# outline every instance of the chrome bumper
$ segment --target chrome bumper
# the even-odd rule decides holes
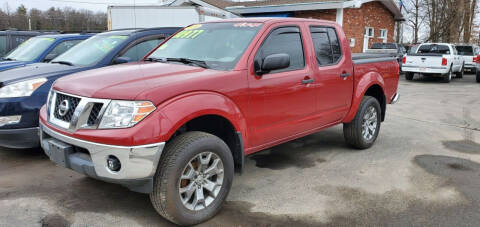
[[[394,104],[398,102],[400,97],[401,96],[397,93],[396,93],[392,100],[390,104]]]
[[[78,139],[63,135],[40,123],[40,139],[42,147],[51,160],[64,167],[72,169],[77,172],[96,178],[102,179],[110,182],[122,184],[123,180],[130,180],[151,179],[155,174],[158,163],[165,144],[164,142],[153,144],[138,146],[118,146],[95,143]],[[74,148],[65,154],[65,161],[61,163],[56,162],[52,156],[52,143]],[[118,172],[112,172],[107,166],[107,157],[114,156],[120,160],[121,168]]]

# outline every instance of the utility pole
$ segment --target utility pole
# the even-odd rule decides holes
[[[31,19],[32,18],[28,17],[28,30],[30,30],[31,32],[32,28],[31,23]]]

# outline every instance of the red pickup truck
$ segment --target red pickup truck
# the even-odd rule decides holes
[[[212,217],[219,211],[231,188],[234,172],[242,170],[246,155],[343,123],[345,141],[355,148],[364,149],[372,146],[378,135],[381,123],[385,118],[386,105],[398,101],[399,66],[395,58],[383,55],[361,54],[352,56],[348,42],[340,26],[332,22],[308,19],[256,19],[228,20],[192,25],[175,34],[146,56],[143,61],[88,71],[61,78],[52,86],[46,106],[40,110],[41,145],[53,162],[91,177],[123,185],[137,192],[149,193],[152,203],[160,215],[177,224],[190,225],[202,222]]]

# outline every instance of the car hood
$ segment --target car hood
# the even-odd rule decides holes
[[[85,97],[124,100],[135,100],[140,93],[158,87],[167,86],[181,83],[185,88],[185,83],[194,83],[205,76],[211,76],[223,71],[211,70],[187,65],[144,62],[136,62],[96,69],[74,74],[58,79],[52,87],[56,90]]]
[[[1,61],[0,64],[0,71],[2,71],[7,70],[12,68],[25,66],[32,62],[16,61]]]
[[[57,64],[45,63],[33,63],[35,64],[30,64],[23,67],[14,68],[12,69],[0,72],[0,82],[4,84],[8,84],[24,80],[44,77],[48,78],[53,77],[60,76],[76,72],[82,69],[82,67]]]

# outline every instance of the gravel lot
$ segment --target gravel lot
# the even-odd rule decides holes
[[[221,213],[202,226],[290,226],[294,224],[310,226],[480,226],[480,101],[480,84],[476,83],[473,75],[467,75],[462,79],[455,79],[449,84],[440,83],[438,79],[420,78],[410,81],[401,80],[399,90],[401,94],[400,102],[387,108],[387,119],[382,125],[380,135],[375,146],[370,149],[361,151],[351,149],[345,145],[341,125],[316,134],[284,144],[248,157],[244,174],[235,178],[233,188]],[[147,195],[131,192],[119,186],[90,179],[69,170],[57,167],[44,156],[41,150],[14,150],[0,149],[0,226],[172,226],[154,212]]]

